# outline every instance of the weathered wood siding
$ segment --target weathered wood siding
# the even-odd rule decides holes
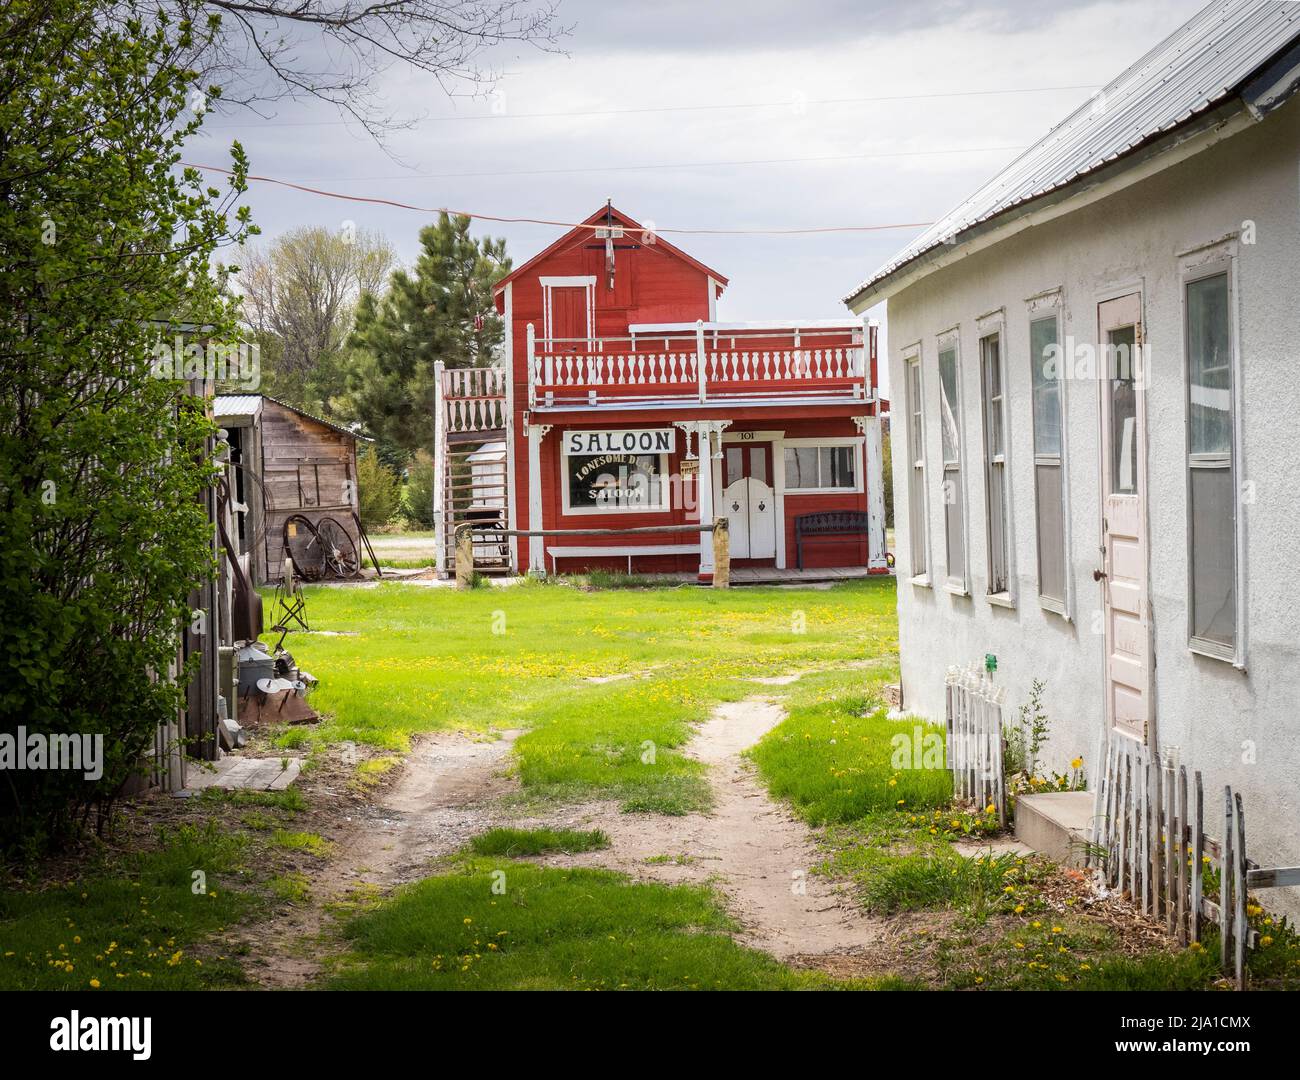
[[[334,517],[360,547],[353,512],[359,507],[356,486],[356,439],[266,398],[260,413],[257,438],[261,466],[270,508],[258,575],[258,585],[277,581],[283,560],[282,530],[287,516],[301,512],[314,522],[325,516]]]

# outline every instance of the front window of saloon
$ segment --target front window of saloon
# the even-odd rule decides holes
[[[1237,559],[1235,518],[1233,372],[1228,274],[1224,272],[1187,283],[1185,292],[1188,405],[1189,591],[1191,643],[1196,649],[1233,660],[1237,634]]]
[[[1057,314],[1030,323],[1030,339],[1039,597],[1052,609],[1064,612],[1066,601],[1066,557],[1065,553],[1061,379]]]
[[[944,505],[947,585],[966,592],[963,508],[963,481],[961,469],[961,442],[959,380],[956,344],[942,346],[938,355],[940,382],[940,417],[943,465],[942,500]]]
[[[786,446],[785,451],[785,489],[790,490],[855,490],[857,485],[856,476],[857,449],[856,445],[837,445],[815,446]]]
[[[563,458],[566,513],[627,513],[667,510],[668,478],[668,455],[647,454],[601,453],[597,454],[571,454]]]

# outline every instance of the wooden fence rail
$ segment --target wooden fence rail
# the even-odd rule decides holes
[[[472,583],[474,572],[474,533],[486,534],[493,537],[570,536],[626,536],[652,534],[712,534],[714,562],[712,576],[712,587],[722,589],[729,588],[730,543],[728,518],[716,518],[712,524],[691,524],[621,528],[551,529],[526,530],[501,528],[494,525],[469,522],[458,524],[455,529],[455,573],[457,588],[468,588]]]

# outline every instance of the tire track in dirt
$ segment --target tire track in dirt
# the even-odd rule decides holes
[[[640,880],[713,885],[741,927],[736,940],[780,959],[827,969],[874,951],[888,935],[884,921],[867,917],[842,887],[812,871],[822,859],[809,828],[768,795],[743,752],[784,719],[784,710],[775,698],[759,695],[719,706],[701,726],[685,752],[707,766],[714,806],[709,812],[676,816],[622,812],[614,800],[561,806],[531,815],[503,799],[518,790],[510,755],[518,731],[507,732],[496,742],[476,742],[459,734],[441,733],[419,738],[396,780],[372,803],[353,815],[335,841],[335,853],[310,879],[311,901],[287,910],[242,934],[252,953],[248,975],[268,988],[301,988],[322,976],[327,958],[343,948],[333,937],[332,905],[379,893],[428,875],[432,861],[462,848],[473,835],[493,827],[601,829],[611,837],[611,847],[600,851],[544,856],[535,861],[550,867],[586,866],[613,869]]]
[[[567,816],[566,827],[601,828],[612,837],[609,850],[544,859],[546,865],[591,865],[619,870],[633,877],[675,883],[711,883],[724,895],[728,910],[742,926],[738,941],[781,959],[799,958],[806,963],[819,956],[857,953],[882,940],[883,925],[866,917],[850,896],[812,869],[822,860],[809,828],[768,795],[743,752],[784,719],[782,706],[769,697],[757,696],[719,706],[689,745],[687,753],[708,766],[715,807],[709,813],[678,816],[619,813],[616,803],[591,804]]]
[[[302,988],[322,975],[327,958],[342,947],[333,940],[331,906],[389,891],[396,886],[428,876],[429,863],[464,846],[470,837],[492,825],[499,797],[517,786],[508,776],[511,746],[520,732],[511,730],[495,741],[475,741],[453,732],[420,736],[400,767],[400,774],[380,791],[378,798],[347,817],[343,831],[333,837],[334,854],[309,877],[309,901],[290,907],[239,935],[249,951],[248,976],[267,988]]]

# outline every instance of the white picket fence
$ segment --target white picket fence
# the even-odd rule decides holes
[[[1146,915],[1164,922],[1167,932],[1185,945],[1201,941],[1206,923],[1218,926],[1221,967],[1238,988],[1246,988],[1248,950],[1259,942],[1247,915],[1249,890],[1300,885],[1300,867],[1260,868],[1247,857],[1244,810],[1241,795],[1225,785],[1222,802],[1207,808],[1201,774],[1120,734],[1114,734],[1100,746],[1101,769],[1093,784],[1094,812],[1087,862],[1099,868],[1109,887],[1128,894]],[[1006,824],[1008,802],[1003,763],[1005,692],[978,666],[950,667],[946,673],[947,754],[956,798],[996,808],[1001,823]],[[1218,899],[1205,896],[1205,867],[1217,872]],[[1222,824],[1222,841],[1205,833],[1206,813]]]
[[[1005,690],[994,684],[981,668],[973,665],[966,668],[950,667],[946,673],[947,761],[953,776],[955,798],[974,802],[981,808],[993,805],[1003,826],[1007,823],[1007,795],[1004,768],[1003,715]]]
[[[1246,951],[1257,943],[1258,934],[1251,928],[1247,914],[1248,890],[1300,884],[1300,868],[1260,868],[1247,857],[1244,810],[1241,795],[1225,785],[1221,810],[1206,806],[1202,775],[1124,735],[1113,733],[1106,746],[1104,766],[1094,789],[1094,816],[1090,862],[1100,865],[1110,887],[1128,893],[1145,914],[1165,922],[1167,931],[1184,944],[1201,941],[1206,920],[1218,926],[1221,965],[1240,990],[1246,988]],[[1220,892],[1217,901],[1204,895],[1205,866],[1217,871]],[[1221,842],[1205,833],[1206,811],[1223,823]]]

